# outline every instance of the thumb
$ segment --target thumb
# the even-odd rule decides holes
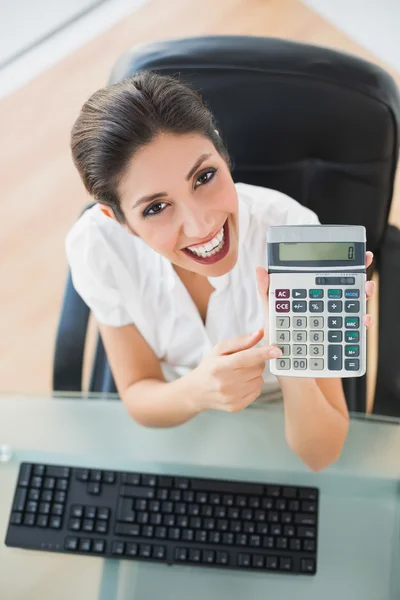
[[[269,275],[268,272],[264,267],[259,266],[256,270],[256,275],[258,291],[261,299],[264,304],[268,304]]]
[[[253,333],[224,340],[223,340],[217,344],[214,348],[214,354],[221,356],[222,355],[228,355],[248,349],[254,346],[263,338],[264,334],[264,330],[262,328]]]

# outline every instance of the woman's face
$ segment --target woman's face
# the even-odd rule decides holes
[[[238,202],[237,193],[227,164],[207,138],[199,134],[176,135],[172,134],[162,134],[134,156],[119,186],[122,209],[126,218],[125,228],[137,235],[157,252],[179,267],[206,276],[217,277],[230,271],[236,263],[238,251]]]

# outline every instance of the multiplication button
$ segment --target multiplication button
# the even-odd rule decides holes
[[[342,317],[338,317],[334,316],[336,317],[328,317],[328,327],[332,329],[337,329],[341,328],[343,324],[343,320]]]

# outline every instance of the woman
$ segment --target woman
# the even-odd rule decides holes
[[[146,426],[163,427],[179,425],[208,409],[232,412],[244,409],[261,396],[269,398],[283,397],[287,443],[312,470],[321,470],[338,458],[346,438],[349,418],[340,379],[276,378],[269,373],[268,360],[280,356],[280,349],[268,343],[266,236],[270,225],[319,223],[316,214],[278,191],[232,182],[229,157],[212,115],[194,90],[172,78],[143,71],[136,76],[99,90],[85,103],[71,133],[72,157],[84,184],[97,203],[82,216],[68,234],[66,248],[74,285],[97,319],[118,391],[133,419]],[[372,294],[372,282],[367,282],[366,294]],[[369,252],[367,265],[373,260]]]

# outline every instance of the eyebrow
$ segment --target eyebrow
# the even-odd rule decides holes
[[[142,197],[136,201],[132,207],[132,209],[136,208],[142,204],[155,200],[159,198],[167,196],[169,194],[166,192],[159,192],[154,194]],[[208,153],[206,154],[202,154],[190,170],[186,177],[186,181],[189,181],[201,164],[213,154]]]

